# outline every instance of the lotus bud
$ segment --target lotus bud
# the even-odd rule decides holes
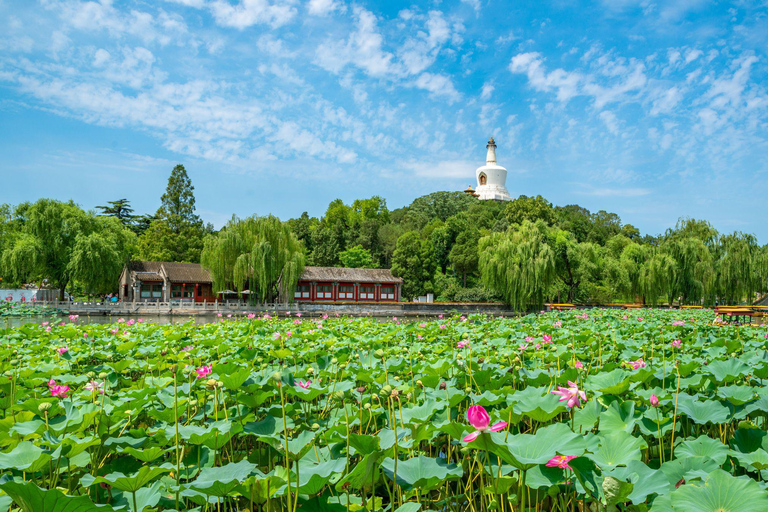
[[[282,378],[282,374],[279,372],[274,372],[271,377],[273,381],[278,382],[280,382]]]
[[[383,397],[387,397],[391,394],[392,390],[392,386],[386,385],[380,389],[379,395]]]
[[[445,390],[447,386],[447,383],[444,381],[442,381],[439,385],[439,389],[441,390]]]
[[[470,393],[472,392],[472,388],[470,387],[466,387],[465,389],[465,393]]]
[[[311,425],[311,429],[314,430],[316,430],[320,428],[320,425],[318,423],[314,423]]]
[[[191,399],[189,402],[190,406],[194,407],[197,406],[198,402],[198,400],[196,399]]]
[[[338,360],[335,356],[333,359],[332,357],[331,363],[333,364],[337,364]]]
[[[465,456],[471,453],[471,449],[467,446],[464,446],[460,448],[460,453]]]
[[[48,402],[44,402],[38,405],[38,410],[39,412],[47,414],[47,411],[51,409],[52,404]]]
[[[478,357],[478,362],[479,364],[483,364],[485,362],[485,358],[484,357],[480,357],[479,359]]]
[[[360,394],[362,394],[366,391],[366,387],[365,386],[361,386],[357,388],[356,387],[356,391]]]
[[[369,410],[371,408],[371,404],[369,403],[365,403],[363,407],[365,408],[363,409]]]
[[[463,359],[463,355],[460,353],[456,355],[456,358],[459,360]]]
[[[310,376],[313,375],[314,375],[315,371],[313,367],[310,367],[306,369],[306,374]]]
[[[393,398],[398,398],[400,394],[400,391],[397,389],[393,389],[391,395],[389,395]]]
[[[101,372],[100,374],[99,372],[98,378],[102,380],[106,380],[108,376],[109,375],[105,372]]]
[[[339,402],[343,401],[344,399],[344,392],[342,391],[335,391],[333,394],[333,399]]]
[[[400,376],[394,376],[394,380],[398,381],[400,380]]]
[[[211,389],[215,389],[217,385],[217,381],[214,379],[208,379],[206,382],[206,386]]]
[[[421,388],[423,388],[423,382],[421,380],[417,380],[416,383],[417,386]]]
[[[209,401],[213,401],[215,397],[213,396],[215,395],[210,394],[206,396],[206,400]]]
[[[127,409],[125,412],[126,415],[131,416],[133,413],[134,412],[130,409]]]
[[[4,376],[8,377],[12,377],[13,375],[14,374],[10,371],[5,371],[4,374]]]
[[[406,400],[410,401],[413,395],[410,392],[406,394]]]
[[[654,394],[652,394],[649,401],[651,406],[654,407],[658,407],[659,405],[659,401],[658,397]]]
[[[13,366],[17,366],[19,364],[19,360],[17,359],[12,359],[10,362],[11,365]]]
[[[384,354],[383,350],[379,349],[377,349],[374,353],[375,357],[378,358],[383,358]]]

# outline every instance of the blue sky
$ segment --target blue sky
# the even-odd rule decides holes
[[[317,0],[190,0],[158,1],[0,0],[0,202],[16,203],[45,196],[73,200],[87,208],[126,196],[140,213],[155,211],[172,166],[183,162],[193,179],[200,216],[219,227],[233,214],[321,215],[330,201],[383,195],[391,209],[405,205],[416,197],[437,190],[461,190],[474,181],[474,170],[484,162],[486,141],[492,134],[498,143],[498,162],[509,170],[507,186],[513,196],[540,194],[556,204],[611,210],[646,233],[658,234],[684,216],[709,219],[720,231],[747,231],[768,243],[765,202],[768,185],[768,4],[764,1],[713,2],[704,0],[507,1],[449,0],[428,2]]]

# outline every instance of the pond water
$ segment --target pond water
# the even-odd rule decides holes
[[[173,315],[142,315],[144,321],[163,325],[168,324],[181,324],[193,321],[197,326],[223,320],[214,314],[210,315],[189,316]],[[7,316],[5,317],[0,317],[0,329],[20,327],[28,323],[36,323],[49,322],[53,323],[62,322],[70,322],[67,316],[58,317],[52,316],[35,316],[13,317]],[[80,324],[109,324],[117,322],[119,317],[115,316],[101,316],[80,316],[79,321]],[[126,319],[136,317],[131,317],[125,316]]]

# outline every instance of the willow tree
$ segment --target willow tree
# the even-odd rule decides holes
[[[276,300],[292,302],[297,281],[304,269],[305,257],[302,245],[287,225],[274,216],[262,217],[255,216],[244,219],[233,217],[218,235],[207,237],[202,254],[202,265],[210,271],[213,281],[214,291],[222,291],[231,287],[240,292],[247,290],[255,292],[260,302],[271,302]]]
[[[717,281],[717,295],[727,303],[734,304],[745,299],[749,300],[753,299],[754,293],[760,291],[762,279],[759,274],[760,264],[760,249],[754,236],[740,233],[733,234],[720,237],[718,242]]]
[[[515,230],[511,229],[502,233],[494,233],[480,239],[479,246],[481,279],[485,286],[499,294],[513,309],[527,309],[531,307],[539,307],[543,304],[546,292],[556,277],[554,252],[546,242],[547,225],[543,222],[532,223],[526,220]]]
[[[676,268],[675,280],[672,295],[679,296],[684,303],[698,303],[706,296],[710,295],[715,284],[716,280],[713,255],[706,242],[699,238],[689,237],[673,237],[662,244],[661,249],[675,260]]]
[[[667,299],[672,301],[675,288],[677,269],[676,261],[669,254],[656,250],[641,266],[639,281],[644,299],[655,307],[660,301],[660,299]]]
[[[120,275],[124,266],[128,261],[136,245],[136,235],[118,219],[114,217],[96,217],[93,223],[93,231],[88,234],[80,234],[75,241],[68,265],[68,269],[72,278],[81,284],[87,292],[96,294],[107,293],[115,290]]]

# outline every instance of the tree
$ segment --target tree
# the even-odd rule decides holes
[[[505,209],[505,214],[507,221],[511,224],[520,224],[526,220],[533,222],[540,220],[550,225],[554,219],[554,211],[551,204],[541,196],[531,197],[522,195],[508,203]]]
[[[759,247],[754,236],[736,232],[722,237],[718,241],[718,253],[719,251],[717,278],[717,295],[723,299],[726,304],[735,304],[745,299],[752,300],[756,292],[760,291],[760,278],[756,269],[760,269],[759,252]]]
[[[403,278],[403,297],[414,297],[426,293],[431,286],[431,280],[436,267],[433,258],[429,241],[421,239],[417,231],[408,231],[398,238],[396,248],[393,254],[392,263],[392,275]]]
[[[102,294],[114,291],[117,285],[118,278],[123,268],[128,261],[136,243],[136,235],[124,226],[118,218],[97,218],[93,230],[90,234],[78,236],[72,250],[71,258],[68,267],[73,279],[80,283],[87,292],[94,294]]]
[[[101,210],[100,215],[114,217],[121,221],[123,225],[130,226],[134,216],[132,214],[134,210],[130,206],[130,202],[124,198],[114,201],[108,201],[106,206],[96,206],[96,209]]]
[[[543,304],[546,292],[555,278],[555,262],[553,250],[546,242],[546,224],[542,221],[535,223],[524,220],[518,230],[511,229],[503,233],[493,233],[480,239],[479,245],[481,278],[486,287],[500,295],[513,308],[526,311],[530,306],[539,307]]]
[[[165,221],[174,233],[179,234],[186,228],[202,224],[199,218],[195,213],[195,205],[194,188],[184,166],[180,164],[174,167],[169,178],[165,193],[161,197],[161,206],[157,213],[157,217]]]
[[[373,259],[369,250],[365,249],[360,245],[359,245],[340,253],[339,256],[342,267],[353,268],[374,268]]]
[[[467,284],[467,276],[476,272],[478,268],[479,257],[478,254],[478,243],[480,236],[479,230],[468,230],[459,234],[449,254],[449,259],[457,274],[462,276],[463,287],[466,288]]]
[[[293,302],[295,287],[304,269],[305,257],[303,247],[287,225],[274,216],[240,219],[233,217],[218,235],[210,235],[206,238],[205,247],[202,253],[202,265],[211,272],[215,292],[231,288],[241,292],[246,289],[256,293],[260,302]]]
[[[194,187],[183,165],[176,165],[170,175],[165,193],[161,197],[161,206],[157,211],[155,219],[150,222],[139,239],[137,257],[144,260],[183,262],[199,262],[206,231],[201,220],[195,213]]]
[[[567,293],[567,302],[574,302],[579,288],[583,283],[593,285],[599,278],[599,254],[596,246],[587,242],[579,243],[573,234],[560,229],[555,228],[548,231],[547,242],[552,249],[554,256],[556,274],[562,283]]]
[[[103,219],[84,211],[72,202],[65,203],[49,199],[41,199],[24,210],[25,217],[19,234],[12,245],[3,250],[2,263],[4,273],[9,274],[16,283],[47,280],[52,286],[59,289],[60,299],[64,299],[64,292],[73,279],[81,280],[89,291],[98,292],[115,288],[119,274],[130,253],[135,237],[117,219]],[[87,272],[88,267],[94,274]]]

